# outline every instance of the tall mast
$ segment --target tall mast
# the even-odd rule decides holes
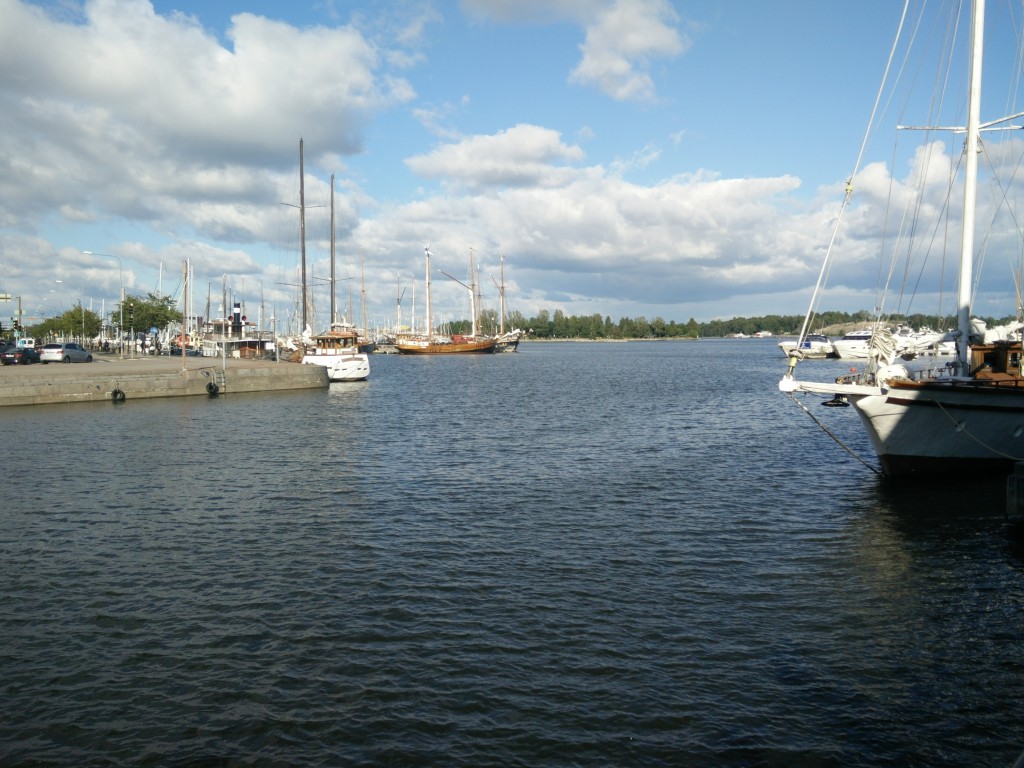
[[[300,230],[302,307],[301,311],[302,321],[302,326],[300,333],[305,331],[308,323],[307,271],[306,256],[304,184],[303,139],[300,137],[299,150],[300,174]]]
[[[975,0],[973,7],[970,83],[968,97],[968,119],[965,146],[965,174],[963,224],[958,299],[958,323],[959,337],[957,344],[959,361],[965,373],[970,369],[969,342],[971,307],[971,293],[973,286],[973,259],[980,122],[980,112],[985,0]]]
[[[430,292],[430,254],[429,246],[425,247],[426,261],[426,335],[429,344],[432,335]]]
[[[335,274],[335,214],[334,191],[334,173],[330,178],[330,209],[331,213],[330,228],[330,283],[331,287],[330,308],[330,323],[332,327],[337,322],[336,303],[336,293],[335,289],[336,285]]]
[[[402,295],[400,284],[400,276],[396,281],[396,318],[395,333],[396,339],[401,329],[401,305]]]
[[[504,335],[505,307],[505,295],[504,272],[504,255],[501,253],[500,260],[500,275],[501,279],[500,288],[500,334]]]
[[[186,352],[188,333],[188,324],[190,300],[191,282],[189,271],[189,259],[183,260],[183,285],[182,300],[184,312],[184,317],[181,327],[180,338],[182,370],[187,368]]]
[[[362,316],[362,331],[364,338],[368,338],[367,324],[365,280],[364,256],[361,251],[360,256],[361,278],[361,294]]]
[[[478,331],[477,322],[477,312],[476,293],[475,272],[473,248],[470,248],[470,278],[471,282],[470,287],[471,302],[472,322],[472,335],[475,339]]]

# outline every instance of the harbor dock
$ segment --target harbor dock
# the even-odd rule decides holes
[[[186,357],[150,356],[123,359],[116,355],[94,353],[93,363],[65,364],[59,363],[3,366],[0,370],[0,406],[33,405],[86,402],[117,402],[166,397],[209,396],[302,389],[327,388],[330,383],[324,366],[234,358]]]

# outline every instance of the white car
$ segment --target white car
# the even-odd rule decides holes
[[[51,362],[61,362],[65,363],[78,362],[84,362],[88,363],[93,361],[93,357],[89,351],[80,345],[75,343],[51,343],[43,346],[40,352],[40,362],[45,364]]]

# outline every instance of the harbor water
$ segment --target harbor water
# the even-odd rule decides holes
[[[0,409],[4,485],[0,537],[0,766],[1011,766],[1024,749],[1024,558],[1007,534],[1002,488],[964,488],[951,477],[929,488],[890,488],[836,443],[776,387],[786,362],[772,339],[648,343],[524,343],[516,354],[451,358],[372,357],[371,380],[316,391]],[[823,409],[812,399],[807,408],[834,421],[837,437],[875,464],[852,409]],[[805,361],[802,370],[840,368],[834,361]]]

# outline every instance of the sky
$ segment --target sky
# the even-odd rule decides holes
[[[184,262],[192,265],[194,313],[219,316],[224,288],[251,316],[294,322],[300,273],[299,142],[303,144],[307,271],[321,326],[329,305],[331,176],[333,180],[338,313],[360,315],[363,295],[371,326],[423,312],[424,248],[431,248],[433,266],[468,285],[472,257],[486,306],[497,310],[503,259],[507,310],[685,321],[769,314],[804,314],[860,144],[903,5],[892,0],[845,3],[814,0],[450,0],[294,0],[288,3],[232,0],[0,0],[0,293],[20,297],[27,324],[78,304],[109,313],[120,293],[180,295]],[[933,155],[896,158],[889,141],[861,161],[868,199],[850,214],[855,259],[824,308],[857,312],[877,302],[877,268],[863,268],[874,244],[880,191],[891,175],[911,177],[920,163],[951,164],[949,142]],[[433,316],[464,318],[470,313],[467,288],[435,271],[432,276]]]

